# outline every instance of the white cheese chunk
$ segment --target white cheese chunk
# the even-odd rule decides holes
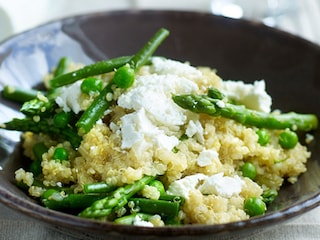
[[[190,138],[194,136],[196,136],[196,139],[201,143],[205,142],[204,141],[204,137],[203,135],[204,131],[202,126],[199,120],[190,120],[188,123],[186,130],[186,135]]]
[[[187,199],[189,198],[189,191],[192,190],[196,189],[201,180],[203,180],[208,177],[207,176],[199,173],[199,174],[190,175],[176,181],[175,181],[169,185],[167,192],[169,194],[175,195],[177,196],[181,196]]]
[[[203,150],[199,155],[197,159],[197,164],[201,167],[209,166],[210,165],[214,162],[220,162],[219,157],[219,155],[217,151],[213,150]]]
[[[252,84],[248,84],[241,81],[223,81],[222,87],[222,91],[227,97],[236,101],[237,103],[242,104],[251,109],[259,111],[268,113],[271,111],[272,99],[266,91],[265,87],[265,83],[264,79],[259,81],[256,81]]]
[[[181,77],[188,76],[188,78],[194,80],[202,77],[202,72],[200,71],[196,68],[186,63],[181,62],[170,59],[168,59],[160,57],[153,57],[151,61],[152,61],[153,71],[158,74],[165,75],[175,75]]]
[[[60,107],[66,112],[72,111],[77,114],[82,110],[78,100],[81,94],[81,88],[80,90],[81,81],[78,81],[74,83],[67,86],[64,86],[60,88],[60,92],[59,96],[57,96],[55,100],[59,107]]]
[[[154,226],[151,222],[142,220],[140,216],[136,215],[138,216],[135,216],[133,221],[133,225],[137,226],[150,227],[154,227]]]
[[[242,189],[243,184],[244,186],[244,181],[238,176],[231,177],[229,176],[223,176],[223,173],[219,173],[217,174],[216,174],[206,178],[203,183],[199,188],[200,191],[204,194],[215,194],[224,197],[229,198],[234,195],[239,195]]]

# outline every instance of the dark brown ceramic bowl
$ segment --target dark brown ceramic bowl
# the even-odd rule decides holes
[[[267,83],[267,91],[273,96],[273,107],[288,111],[292,110],[304,113],[314,113],[320,116],[320,48],[312,43],[280,31],[255,23],[242,20],[234,20],[202,13],[159,11],[122,11],[91,14],[68,18],[41,26],[8,39],[0,45],[0,87],[7,83],[30,87],[37,85],[41,80],[42,75],[55,65],[60,57],[67,55],[76,61],[85,63],[134,53],[161,27],[169,28],[171,35],[159,49],[157,54],[184,61],[188,61],[193,65],[205,65],[218,69],[218,74],[225,79],[238,79],[250,82],[259,79],[265,79]],[[318,206],[320,202],[320,163],[319,132],[315,132],[315,140],[310,146],[313,155],[307,165],[308,171],[300,177],[296,184],[284,186],[278,198],[265,216],[227,224],[153,228],[115,225],[111,223],[93,221],[46,209],[38,204],[13,184],[14,172],[21,164],[21,152],[19,146],[19,135],[1,130],[0,161],[0,198],[1,202],[18,211],[54,227],[64,232],[85,238],[92,236],[96,239],[100,237],[125,237],[135,239],[139,236],[181,238],[229,237],[233,236],[237,238],[242,234],[251,234],[279,224]],[[1,122],[8,120],[18,115],[18,107],[1,98],[0,112]]]

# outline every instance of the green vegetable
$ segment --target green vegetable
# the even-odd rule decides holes
[[[79,212],[91,205],[94,202],[104,197],[105,197],[105,195],[97,194],[85,194],[79,193],[75,194],[71,193],[65,193],[64,191],[60,191],[55,189],[47,189],[43,194],[41,198],[41,202],[43,203],[45,207],[56,210],[65,211],[75,211]]]
[[[125,89],[130,87],[133,83],[135,78],[135,72],[133,68],[128,64],[125,65],[116,70],[113,81],[117,87]]]
[[[288,129],[280,133],[279,138],[279,144],[280,144],[282,148],[287,149],[291,149],[295,147],[299,140],[298,135],[294,132]]]
[[[219,91],[218,89],[214,88],[209,88],[208,91],[207,95],[211,98],[217,99],[221,100],[225,98],[224,94]]]
[[[258,136],[258,143],[262,146],[264,146],[268,144],[270,140],[270,134],[264,129],[260,129],[256,131],[256,133]]]
[[[26,101],[32,100],[32,99],[36,98],[38,94],[40,91],[32,89],[24,89],[20,87],[15,86],[5,85],[2,91],[2,96],[7,99],[19,103],[23,103]]]
[[[40,115],[38,116],[46,115],[50,114],[55,108],[56,106],[55,99],[58,95],[58,91],[50,91],[47,95],[43,95],[42,97],[37,96],[37,97],[28,101],[24,102],[20,110],[20,111],[26,115],[32,115],[30,116]]]
[[[62,75],[66,73],[67,71],[67,67],[70,60],[66,57],[62,57],[59,61],[56,68],[54,72],[54,77],[57,77]]]
[[[71,112],[66,112],[62,111],[62,112],[57,113],[54,115],[53,122],[56,127],[61,128],[65,128],[68,124],[71,118]]]
[[[241,170],[243,176],[246,177],[247,177],[253,180],[255,179],[257,173],[256,168],[257,167],[253,166],[255,165],[249,162],[246,162],[245,164],[241,166],[240,170]]]
[[[130,198],[129,202],[130,201],[134,203],[134,208],[140,209],[139,210],[139,212],[150,214],[157,214],[164,218],[174,218],[178,216],[179,208],[180,210],[180,205],[178,202],[174,202],[163,200],[157,200],[142,198]]]
[[[53,158],[55,160],[61,161],[65,161],[68,160],[69,156],[68,152],[65,148],[61,147],[57,147],[54,151],[52,159]]]
[[[77,122],[76,125],[79,130],[79,134],[83,134],[89,132],[98,119],[102,117],[104,113],[109,107],[113,101],[113,90],[112,88],[115,83],[114,81],[111,81],[100,93],[94,100],[92,104],[88,107]],[[169,32],[165,29],[160,29],[147,43],[129,62],[131,68],[135,70],[139,69],[142,65],[146,63],[163,40],[168,36]],[[116,80],[118,86],[123,86],[128,87],[132,82],[131,78],[130,80],[118,77],[120,78]]]
[[[144,188],[144,186],[154,179],[156,177],[149,176],[145,176],[137,181],[133,183],[119,188],[110,193],[110,195],[95,202],[90,206],[80,213],[79,214],[80,217],[89,218],[95,218],[99,219],[100,218],[109,216],[113,211],[113,210],[118,209],[126,205],[128,201],[128,199]]]
[[[42,155],[48,151],[48,149],[44,143],[43,142],[39,142],[39,143],[34,144],[32,149],[35,157],[35,160],[31,163],[29,168],[30,170],[34,175],[35,176],[37,176],[42,173],[41,163],[42,161]]]
[[[114,190],[115,187],[111,185],[104,182],[97,182],[99,183],[84,184],[84,192],[87,193],[107,193],[113,190]]]
[[[244,205],[244,209],[247,214],[252,217],[253,216],[263,215],[266,211],[267,210],[265,202],[260,198],[256,197],[251,197],[247,199],[246,198]]]
[[[262,198],[264,202],[268,205],[269,205],[275,200],[278,195],[278,192],[276,190],[272,189],[267,189],[269,190],[265,190],[262,195]]]
[[[78,80],[110,72],[114,71],[114,69],[118,68],[125,64],[131,60],[131,56],[122,56],[124,57],[120,57],[108,60],[97,62],[90,65],[88,65],[82,68],[75,71],[71,72],[58,76],[54,78],[50,81],[50,85],[52,88],[56,88],[73,83]]]
[[[205,95],[188,94],[186,95],[176,95],[172,97],[174,102],[183,108],[191,111],[197,113],[204,113],[213,116],[220,116],[232,119],[242,124],[247,125],[255,126],[259,128],[280,129],[285,129],[287,128],[304,131],[309,131],[318,128],[318,120],[316,115],[312,114],[300,114],[292,112],[283,114],[270,114],[256,111],[248,109],[241,105],[237,105],[225,102],[221,100],[217,99],[211,98]]]
[[[103,84],[102,80],[98,78],[93,77],[89,77],[85,79],[81,82],[80,88],[83,93],[90,94],[90,92],[97,92],[102,90]]]
[[[77,134],[76,130],[71,127],[67,126],[67,127],[61,129],[54,126],[51,119],[34,119],[34,117],[27,117],[22,119],[15,118],[8,122],[0,125],[0,129],[1,128],[8,130],[14,130],[18,131],[25,132],[29,131],[35,133],[42,133],[50,135],[53,139],[64,140],[69,141],[74,148],[76,148],[81,144],[82,138]]]
[[[115,223],[120,224],[130,225],[134,224],[135,219],[138,218],[142,220],[143,221],[147,221],[148,223],[153,215],[144,213],[135,213],[133,214],[128,215],[118,218],[117,217],[114,221]]]
[[[162,182],[158,180],[154,180],[152,181],[147,185],[154,187],[159,191],[160,195],[164,195],[166,194],[165,189],[165,188]]]

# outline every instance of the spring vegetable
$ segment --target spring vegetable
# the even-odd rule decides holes
[[[246,162],[245,164],[241,166],[240,170],[241,170],[243,176],[246,177],[247,177],[253,180],[255,179],[257,173],[256,168],[257,167],[253,166],[255,165],[249,162]]]
[[[34,144],[32,149],[33,151],[34,157],[35,155],[35,160],[31,163],[29,169],[34,175],[34,176],[38,176],[42,171],[41,165],[42,159],[42,155],[48,151],[48,149],[44,143],[43,142],[39,142],[39,143]]]
[[[53,155],[53,157],[51,157],[55,160],[62,161],[68,160],[69,156],[67,155],[69,155],[67,150],[66,149],[62,147],[59,147],[55,149]]]
[[[264,129],[260,129],[256,131],[256,133],[258,136],[258,142],[261,146],[265,146],[269,143],[270,139],[270,134]]]
[[[183,108],[191,111],[197,113],[204,113],[213,116],[220,116],[232,119],[242,124],[247,125],[255,126],[259,128],[276,129],[284,129],[288,128],[296,130],[304,131],[308,131],[316,129],[318,125],[318,120],[316,115],[312,114],[301,114],[293,112],[281,114],[270,114],[256,111],[248,109],[241,105],[237,105],[225,102],[219,99],[212,98],[206,95],[187,94],[185,95],[176,95],[172,97],[174,102]]]
[[[85,79],[81,82],[80,88],[83,93],[90,94],[92,92],[97,92],[102,90],[103,84],[102,80],[98,78],[93,77],[89,77]]]
[[[247,199],[246,198],[244,205],[244,209],[248,215],[252,217],[254,216],[263,215],[266,211],[266,205],[264,201],[260,198],[256,197],[251,197]]]
[[[291,149],[295,147],[298,142],[298,135],[294,132],[290,130],[286,130],[280,133],[279,138],[279,144],[280,144],[282,148],[287,149]]]
[[[134,203],[134,208],[138,208],[140,212],[150,214],[157,214],[164,218],[174,218],[178,216],[180,205],[178,202],[174,202],[163,200],[157,200],[142,198],[130,198],[129,202],[130,201]]]
[[[131,225],[133,225],[135,221],[137,218],[141,221],[145,221],[148,222],[152,219],[153,215],[144,213],[136,213],[128,215],[118,218],[117,218],[113,221],[118,224]]]
[[[51,90],[47,95],[39,94],[41,95],[38,94],[36,98],[32,99],[29,101],[24,102],[20,110],[20,111],[26,115],[34,116],[37,115],[41,116],[42,115],[47,115],[51,113],[55,108],[56,107],[55,98],[59,95],[59,91]]]
[[[117,71],[115,73],[113,82],[114,82],[117,87],[124,89],[128,88],[133,84],[135,77],[135,72],[133,68],[128,64],[127,64],[117,69]]]
[[[131,56],[122,56],[124,57],[113,58],[115,59],[106,60],[94,63],[95,64],[88,65],[78,70],[71,72],[58,76],[50,81],[50,84],[51,88],[56,88],[73,83],[78,80],[97,75],[114,71],[114,69],[118,68],[125,64],[131,60]]]
[[[15,118],[8,122],[1,125],[1,128],[3,128],[7,130],[14,130],[24,132],[30,131],[30,132],[47,134],[57,139],[62,141],[63,140],[69,141],[74,148],[76,148],[80,145],[82,138],[79,136],[74,128],[68,126],[64,128],[61,129],[54,126],[54,125],[50,119],[43,119],[39,118],[39,119],[31,117],[27,117],[22,119]]]
[[[131,58],[129,62],[130,68],[128,69],[120,70],[120,76],[116,73],[113,80],[106,86],[94,100],[92,104],[88,107],[77,122],[76,125],[79,130],[79,134],[81,135],[90,131],[90,130],[96,122],[96,121],[102,117],[104,113],[109,107],[113,101],[113,85],[120,87],[122,86],[126,88],[130,86],[133,82],[131,75],[131,68],[135,71],[139,69],[143,65],[147,62],[163,40],[168,36],[169,32],[165,29],[160,29],[147,43],[137,54]],[[122,76],[123,73],[125,76],[129,75],[130,77],[126,78]],[[125,73],[122,72],[125,71]]]
[[[7,85],[3,88],[2,92],[2,96],[7,99],[19,103],[23,103],[32,99],[36,98],[39,92],[38,90],[30,89],[24,89],[20,87]]]
[[[87,194],[79,193],[75,194],[71,193],[65,193],[64,191],[60,191],[55,189],[47,189],[43,194],[41,198],[41,202],[43,203],[45,207],[56,210],[71,211],[76,211],[80,212],[81,211],[92,204],[94,202],[104,197],[105,197],[105,195],[93,194]]]
[[[266,189],[268,190],[264,190],[262,196],[261,194],[263,201],[267,204],[265,205],[270,205],[276,198],[278,196],[278,192],[276,190],[272,189]]]
[[[106,217],[111,214],[113,210],[118,209],[126,205],[128,201],[133,195],[142,190],[144,186],[154,179],[156,177],[148,176],[143,176],[140,180],[136,181],[132,184],[127,185],[119,188],[115,190],[108,196],[102,199],[98,200],[79,214],[80,217],[89,218],[99,218]]]
[[[61,57],[54,72],[54,77],[57,77],[62,75],[66,73],[67,72],[67,68],[68,64],[70,61],[70,59],[66,57],[62,57],[62,59]]]
[[[115,187],[111,185],[104,182],[100,182],[96,183],[84,184],[84,192],[87,193],[107,193],[113,191]]]
[[[60,128],[65,128],[67,126],[71,119],[71,114],[72,116],[71,112],[66,112],[62,111],[60,112],[55,114],[53,119],[53,123],[55,127]]]

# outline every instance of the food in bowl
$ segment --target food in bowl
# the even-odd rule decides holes
[[[307,170],[305,165],[311,154],[306,146],[312,139],[311,131],[317,128],[318,122],[315,114],[283,113],[279,110],[272,110],[272,99],[265,89],[265,81],[258,80],[251,84],[240,81],[223,80],[210,67],[195,67],[188,63],[152,55],[169,33],[166,29],[160,29],[136,55],[120,57],[86,66],[69,62],[67,58],[62,58],[56,68],[44,77],[45,92],[34,90],[27,94],[23,91],[21,112],[27,116],[22,119],[15,119],[1,125],[5,129],[22,131],[23,154],[31,160],[27,167],[18,169],[15,173],[16,183],[46,207],[87,218],[141,226],[155,226],[190,224],[217,224],[243,220],[264,214],[285,181],[294,184],[301,173]],[[22,95],[15,87],[8,86],[3,91],[4,97],[16,99]],[[306,144],[301,143],[304,135]]]

